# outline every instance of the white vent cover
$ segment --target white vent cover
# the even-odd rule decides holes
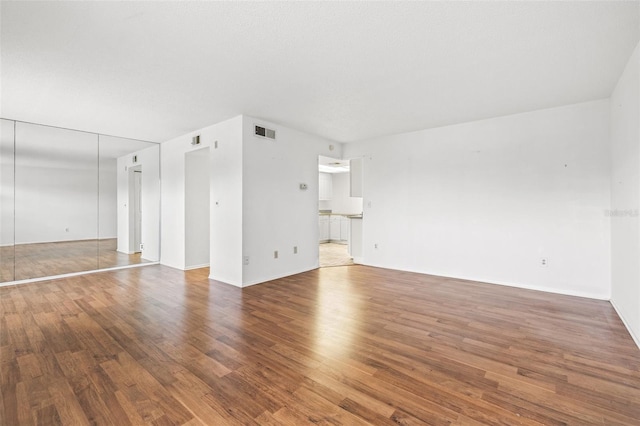
[[[256,125],[254,125],[254,135],[260,137],[276,140],[276,132],[275,130]]]

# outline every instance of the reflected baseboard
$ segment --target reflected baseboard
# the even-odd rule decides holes
[[[116,251],[119,253],[127,255],[133,255],[141,252],[137,251],[139,252],[133,251],[129,251],[117,249]]]
[[[128,265],[112,267],[108,268],[86,271],[77,272],[57,275],[20,280],[15,281],[1,282],[0,287],[18,285],[53,280],[70,277],[84,275],[116,270],[127,269],[149,266],[154,265],[158,265],[161,263],[158,261],[152,262]]]

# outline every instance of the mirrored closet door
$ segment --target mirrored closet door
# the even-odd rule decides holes
[[[0,168],[1,179],[0,256],[0,282],[16,281],[154,262],[159,261],[159,144],[27,123],[1,120]]]
[[[15,254],[14,256],[14,141],[15,122],[2,119],[0,122],[0,282],[14,281]]]

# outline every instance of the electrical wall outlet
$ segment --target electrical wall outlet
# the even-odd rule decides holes
[[[298,253],[298,248],[299,247],[295,246],[293,248],[293,253],[296,254]]]
[[[378,249],[378,245],[376,242],[374,245],[374,249]]]
[[[274,252],[274,259],[277,259],[278,257],[278,252],[276,249]]]
[[[544,258],[540,258],[540,263],[539,261],[540,266],[544,267],[548,266],[548,258],[542,257]]]
[[[243,265],[245,266],[249,265],[249,256],[243,256]]]

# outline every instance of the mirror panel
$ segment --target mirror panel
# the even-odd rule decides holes
[[[98,135],[89,133],[17,122],[15,136],[15,280],[21,280],[98,269]]]
[[[100,203],[99,236],[99,269],[159,261],[159,203],[160,197],[159,174],[159,144],[129,139],[100,135],[99,149],[100,165],[99,179],[100,185],[99,197]]]
[[[160,227],[160,144],[9,120],[0,119],[0,283],[139,264],[159,261]]]
[[[14,121],[1,119],[0,122],[0,282],[14,281],[14,141]]]

